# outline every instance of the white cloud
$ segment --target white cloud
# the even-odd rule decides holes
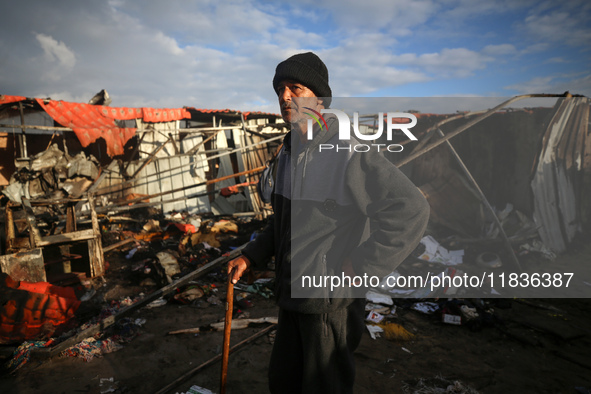
[[[587,1],[566,1],[564,2],[557,2],[551,6],[547,3],[542,7],[532,10],[523,22],[522,27],[529,36],[534,38],[539,41],[549,42],[571,46],[578,46],[587,47],[591,41],[591,26],[588,21],[591,19],[591,4]]]
[[[543,43],[538,43],[527,46],[526,48],[521,51],[522,54],[526,54],[537,53],[545,51],[549,49],[550,45],[545,42],[541,42]]]
[[[288,25],[282,17],[278,17],[267,11],[261,11],[262,6],[255,1],[249,0],[228,1],[200,0],[177,2],[120,0],[111,4],[114,12],[137,19],[147,28],[172,33],[181,42],[193,45],[205,45],[210,46],[233,45],[240,41],[261,38],[269,38],[269,32],[278,26]]]
[[[435,0],[417,0],[413,1],[401,0],[378,0],[361,2],[357,0],[307,0],[298,2],[307,6],[318,7],[328,11],[341,30],[351,33],[370,30],[382,30],[394,36],[407,36],[412,34],[413,30],[438,13],[440,7]]]
[[[59,41],[59,42],[49,35],[41,34],[36,34],[35,36],[42,48],[44,52],[46,60],[50,62],[58,62],[62,66],[72,70],[76,63],[76,57],[73,51],[69,48],[66,45],[63,41]]]
[[[402,67],[396,64],[394,56],[384,48],[393,42],[387,34],[377,33],[359,35],[343,41],[336,47],[319,52],[320,57],[325,61],[330,72],[331,87],[335,96],[347,96],[367,94],[383,89],[404,85],[409,83],[426,81],[430,78],[421,70],[410,69]]]
[[[447,86],[460,86],[470,77],[503,78],[488,70],[493,61],[506,60],[503,76],[510,75],[515,81],[529,79],[522,87],[555,87],[561,81],[577,80],[584,84],[580,76],[547,77],[549,67],[543,61],[554,63],[567,59],[570,72],[585,68],[581,52],[586,46],[568,47],[574,42],[582,42],[588,32],[589,6],[574,0],[559,5],[531,0],[377,0],[364,3],[352,0],[305,0],[289,3],[248,0],[194,0],[179,2],[112,0],[105,2],[52,2],[30,0],[25,6],[15,3],[0,26],[0,83],[5,93],[32,96],[40,92],[53,98],[85,101],[102,88],[108,89],[115,106],[131,106],[223,108],[277,112],[276,98],[270,83],[277,63],[293,54],[310,50],[318,53],[329,67],[334,95],[370,95],[388,88],[404,89],[404,85],[430,81],[437,83],[447,80]],[[35,27],[37,34],[15,34],[25,22]],[[459,90],[478,93],[478,86],[462,85]],[[563,13],[570,18],[548,18]],[[523,69],[536,72],[522,77]],[[500,80],[495,86],[508,85]]]
[[[497,44],[495,45],[488,45],[483,48],[482,53],[486,55],[495,56],[505,56],[517,54],[517,50],[513,45],[509,44]]]
[[[504,87],[504,89],[517,91],[519,94],[540,93],[549,93],[560,94],[567,91],[573,94],[580,94],[588,97],[591,96],[591,74],[587,74],[573,78],[573,75],[567,74],[562,75],[558,75],[539,77],[533,78],[525,82],[511,85]]]
[[[461,78],[469,76],[479,69],[483,69],[487,62],[493,61],[493,58],[465,48],[445,48],[438,52],[418,55],[414,54],[406,54],[395,56],[394,64],[414,66],[422,68],[432,74],[444,78],[457,77]]]
[[[554,64],[569,63],[569,61],[561,57],[553,57],[549,59],[548,59],[543,63],[547,64]]]
[[[174,38],[167,36],[161,32],[157,32],[153,38],[153,40],[156,44],[161,46],[164,50],[169,52],[174,55],[181,55],[185,52],[179,46],[177,42]]]
[[[273,36],[272,41],[278,46],[284,48],[319,48],[327,45],[326,39],[322,36],[316,33],[304,31],[304,30],[285,28],[279,28]],[[261,44],[259,41],[257,44]]]
[[[544,77],[537,77],[529,80],[525,82],[515,84],[504,87],[504,89],[517,91],[519,94],[542,93],[550,93],[552,84],[554,77],[550,76]]]

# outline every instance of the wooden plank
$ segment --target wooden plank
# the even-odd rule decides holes
[[[104,263],[104,259],[102,247],[102,240],[100,231],[100,227],[95,209],[94,196],[90,195],[88,197],[89,206],[91,211],[91,219],[93,235],[92,239],[88,241],[91,277],[103,276],[105,270]]]
[[[95,237],[94,231],[91,229],[85,229],[87,230],[76,231],[78,232],[59,234],[42,237],[38,245],[36,246],[45,246],[63,243],[70,242],[84,241]]]
[[[6,245],[5,245],[7,254],[13,247],[13,243],[16,237],[14,229],[14,223],[12,209],[13,204],[10,200],[5,207],[5,227]]]
[[[124,240],[123,240],[114,244],[104,247],[103,248],[103,253],[105,253],[118,248],[127,244],[130,243],[134,242],[136,240],[133,238],[129,238]]]
[[[31,247],[34,248],[40,246],[41,236],[39,231],[36,225],[36,220],[29,200],[23,197],[22,200],[22,205],[26,213],[26,218],[29,229],[30,243]]]

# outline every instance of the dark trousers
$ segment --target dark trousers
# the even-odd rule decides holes
[[[269,367],[269,386],[272,393],[352,393],[355,374],[355,370],[353,353],[359,344],[365,328],[364,319],[364,299],[356,299],[350,306],[325,314],[304,314],[280,309],[278,327]]]

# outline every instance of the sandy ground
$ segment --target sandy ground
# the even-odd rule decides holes
[[[409,341],[392,341],[382,337],[374,340],[366,333],[356,353],[357,371],[355,393],[394,393],[413,392],[420,382],[433,383],[436,376],[451,382],[458,381],[480,393],[577,393],[577,387],[591,389],[591,301],[578,299],[538,299],[534,300],[504,300],[493,304],[496,325],[474,328],[444,324],[438,315],[426,315],[408,308],[408,302],[399,299],[395,321],[415,336]],[[86,362],[79,358],[57,357],[47,361],[32,360],[14,374],[4,374],[0,379],[0,393],[154,393],[221,352],[223,333],[211,332],[196,334],[166,335],[172,330],[202,326],[220,320],[224,315],[223,303],[216,305],[202,303],[200,307],[170,303],[156,308],[143,308],[134,312],[130,317],[146,319],[139,335],[120,350]],[[266,334],[240,348],[229,357],[228,393],[268,393],[266,372],[273,338]],[[220,365],[218,361],[194,374],[170,389],[170,393],[185,392],[191,385],[198,385],[219,393]],[[247,309],[251,317],[275,316],[277,311],[273,302],[255,294],[250,299],[254,307]],[[563,259],[575,264],[590,263],[591,248],[587,246]],[[235,344],[265,328],[260,326],[233,332],[231,342]],[[123,278],[117,289],[110,292],[113,297],[136,293],[143,288],[127,285]],[[219,283],[219,299],[225,299],[223,284]]]

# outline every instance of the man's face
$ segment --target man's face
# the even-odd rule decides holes
[[[287,80],[279,83],[277,90],[279,102],[281,110],[281,115],[286,123],[290,123],[294,126],[297,125],[301,132],[305,132],[308,116],[303,113],[308,111],[304,107],[308,107],[318,111],[323,108],[322,100],[318,99],[314,92],[302,84],[295,81]],[[292,99],[299,98],[296,100]]]

